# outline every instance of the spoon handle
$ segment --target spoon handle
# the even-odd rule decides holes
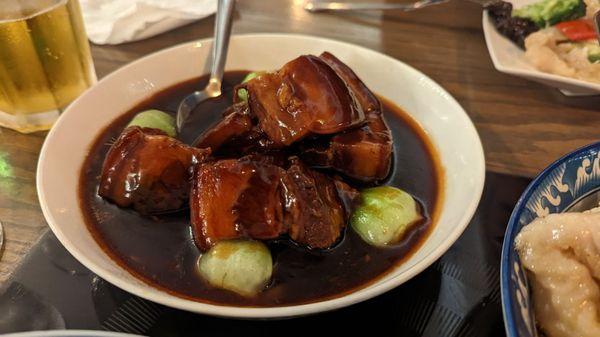
[[[211,96],[219,96],[221,93],[221,86],[226,60],[232,25],[232,16],[235,5],[235,0],[218,0],[218,7],[215,22],[215,26],[214,39],[212,53],[212,59],[213,59],[209,84],[207,88]]]
[[[421,0],[413,3],[348,3],[332,1],[309,1],[304,4],[304,9],[310,12],[333,11],[348,11],[371,10],[390,10],[411,11],[436,4],[450,1],[448,0]]]

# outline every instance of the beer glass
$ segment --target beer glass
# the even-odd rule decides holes
[[[0,125],[23,132],[30,132],[49,129],[62,110],[73,100],[96,81],[96,77],[78,0],[1,0],[0,13]]]

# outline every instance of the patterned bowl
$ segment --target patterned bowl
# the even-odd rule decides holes
[[[526,275],[514,245],[515,238],[522,228],[538,217],[544,216],[551,213],[558,213],[576,209],[579,211],[597,206],[596,192],[600,191],[600,141],[579,149],[559,159],[539,174],[527,188],[520,198],[512,213],[504,238],[501,260],[501,290],[503,313],[507,337],[537,337],[532,301]]]

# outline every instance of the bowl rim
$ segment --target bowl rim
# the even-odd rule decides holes
[[[505,328],[506,333],[508,337],[520,337],[517,331],[513,318],[515,314],[512,308],[514,302],[513,297],[508,294],[509,286],[511,282],[509,260],[511,253],[515,254],[514,247],[514,242],[515,232],[520,218],[525,207],[531,196],[536,190],[545,178],[557,168],[563,164],[594,148],[600,147],[600,140],[578,148],[564,155],[553,162],[539,173],[529,184],[519,198],[511,214],[505,231],[501,253],[500,280],[502,310]]]
[[[216,316],[249,319],[272,318],[285,318],[324,312],[341,308],[367,300],[386,292],[414,277],[432,264],[452,246],[468,225],[477,208],[483,191],[485,179],[485,158],[482,144],[478,132],[469,116],[460,104],[440,85],[422,72],[403,62],[381,52],[351,43],[323,37],[301,34],[271,33],[233,34],[231,40],[249,38],[289,38],[310,40],[343,45],[368,53],[374,53],[396,63],[406,71],[417,75],[429,83],[438,91],[445,95],[450,106],[463,112],[459,116],[469,132],[477,142],[477,156],[482,160],[471,164],[480,166],[475,182],[475,192],[470,204],[465,205],[464,212],[447,238],[430,253],[404,273],[402,278],[391,278],[372,287],[367,286],[337,297],[321,301],[293,305],[266,307],[247,307],[224,305],[188,300],[160,290],[158,294],[147,292],[130,282],[123,281],[111,273],[106,272],[77,248],[69,244],[70,240],[60,229],[45,201],[46,197],[43,188],[45,158],[47,154],[47,148],[58,128],[53,127],[47,135],[41,150],[36,175],[37,191],[43,214],[48,224],[63,246],[80,262],[99,276],[117,287],[133,294],[163,305],[182,310]],[[149,54],[124,65],[102,78],[94,87],[101,84],[138,63],[163,53],[168,53],[175,49],[183,48],[212,41],[212,38],[204,38],[175,45]],[[87,91],[74,101],[69,108],[84,97],[93,88]],[[54,125],[60,125],[67,114],[63,113]]]

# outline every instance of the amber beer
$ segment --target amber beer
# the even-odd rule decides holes
[[[12,128],[22,132],[30,132],[50,128],[60,112],[83,91],[95,82],[96,78],[78,0],[0,0],[0,126]]]

